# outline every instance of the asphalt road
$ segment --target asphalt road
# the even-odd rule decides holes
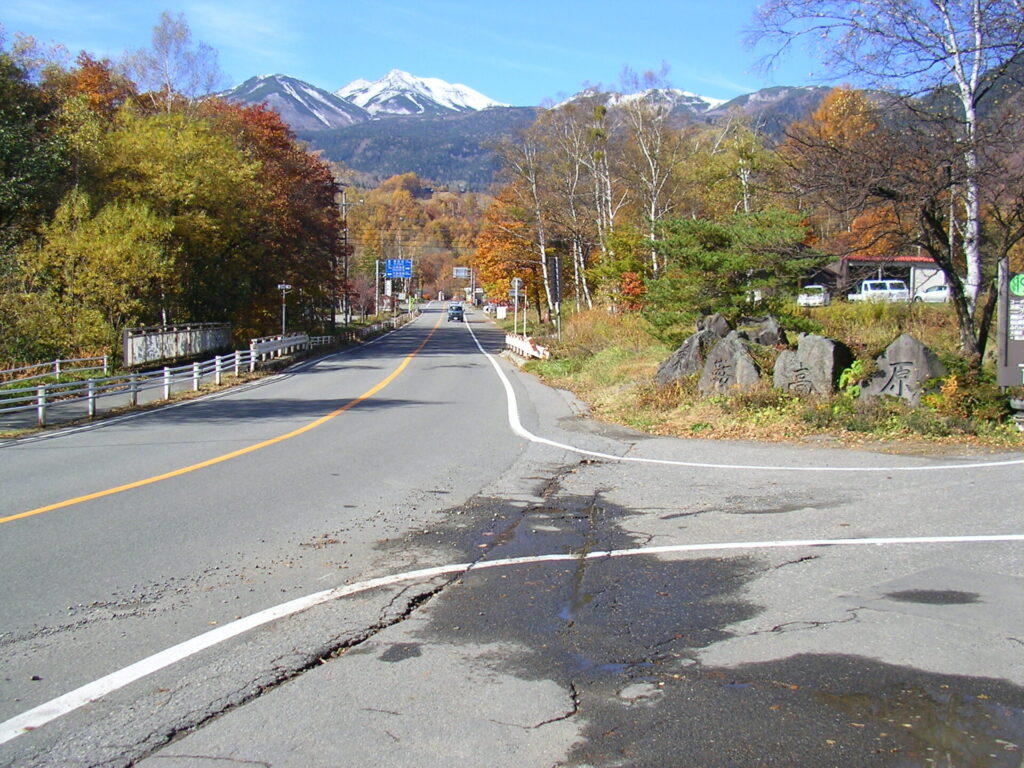
[[[374,344],[309,364],[256,386],[84,430],[0,445],[0,556],[5,594],[0,609],[0,765],[287,766],[555,766],[936,765],[1020,767],[1024,761],[1024,458],[1020,454],[913,456],[814,448],[652,438],[591,420],[580,403],[497,360],[502,336],[477,313],[451,324],[436,310]]]

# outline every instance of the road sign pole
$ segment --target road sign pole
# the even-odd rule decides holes
[[[292,289],[292,285],[284,283],[280,283],[277,287],[281,292],[281,334],[283,337],[286,333],[286,295],[288,291]]]

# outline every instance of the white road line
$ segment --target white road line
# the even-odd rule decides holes
[[[937,537],[907,537],[844,539],[826,539],[688,544],[590,552],[583,555],[557,554],[520,557],[447,565],[395,574],[318,592],[275,606],[222,626],[162,651],[0,723],[0,745],[14,739],[142,678],[253,629],[333,600],[392,585],[481,570],[550,562],[574,562],[580,559],[595,560],[646,555],[816,547],[959,544],[1024,542],[1024,534]]]
[[[146,676],[245,632],[333,600],[386,586],[479,570],[547,562],[569,562],[578,560],[581,555],[551,554],[447,565],[396,574],[319,592],[266,609],[203,634],[160,652],[16,716],[0,724],[0,745]],[[849,539],[825,539],[687,544],[592,552],[582,555],[583,559],[593,560],[633,556],[716,551],[735,551],[809,547],[927,545],[1024,542],[1024,534],[935,537],[892,537]],[[687,467],[819,471],[900,471],[974,468],[1023,464],[1024,460],[910,467],[801,467],[717,464],[618,456],[587,450],[539,437],[525,429],[520,422],[517,402],[510,382],[494,357],[485,351],[467,323],[474,341],[498,374],[506,392],[509,424],[514,433],[528,440],[577,453],[615,461],[627,461]]]
[[[513,433],[529,441],[582,455],[613,461],[708,469],[810,472],[910,472],[973,469],[1024,465],[1024,458],[997,461],[899,466],[837,466],[753,465],[686,461],[628,456],[622,456],[589,450],[536,435],[525,428],[520,421],[518,405],[511,383],[493,355],[486,352],[469,324],[467,324],[475,343],[480,351],[492,365],[504,387],[507,401],[508,421]]]

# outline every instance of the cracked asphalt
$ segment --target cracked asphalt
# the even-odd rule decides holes
[[[594,421],[579,402],[503,364],[515,387],[525,427],[556,441],[611,455],[746,466],[891,467],[889,472],[796,472],[632,463],[590,458],[550,445],[524,442],[507,431],[500,387],[463,327],[445,327],[431,343],[439,347],[382,394],[394,407],[367,407],[349,433],[359,444],[310,442],[281,472],[306,463],[316,470],[301,492],[265,482],[247,515],[188,526],[221,543],[202,556],[174,550],[187,563],[145,580],[150,568],[129,568],[62,608],[5,607],[1,638],[5,717],[209,626],[321,588],[456,563],[475,566],[367,589],[267,624],[165,668],[0,747],[0,765],[201,768],[220,765],[298,766],[1024,766],[1024,560],[1020,542],[920,543],[862,546],[738,546],[751,542],[1022,534],[1021,465],[929,472],[904,469],[979,460],[965,456],[918,457],[800,447],[658,439]],[[347,373],[340,367],[288,380],[314,394],[313,381]],[[732,549],[649,552],[650,548],[735,543]],[[499,343],[484,323],[470,315],[472,326],[491,350]],[[406,332],[417,344],[434,322],[429,314]],[[31,534],[55,536],[40,514]],[[191,478],[190,500],[212,486]],[[371,462],[370,434],[386,448]],[[388,369],[369,357],[367,377]],[[70,453],[53,440],[46,453]],[[262,464],[242,474],[258,478]]]

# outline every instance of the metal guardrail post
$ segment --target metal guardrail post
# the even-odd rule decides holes
[[[88,415],[90,419],[95,417],[96,413],[96,384],[94,379],[89,379],[87,383]]]
[[[255,369],[255,362],[256,358],[255,347],[255,343],[251,343],[250,346],[249,373],[253,373]]]
[[[129,381],[130,403],[133,407],[138,405],[138,393],[139,389],[138,382],[138,377],[136,373],[131,373]]]
[[[39,427],[46,427],[46,386],[42,385],[37,388],[37,423]]]
[[[215,385],[220,386],[222,377],[222,359],[220,355],[216,355],[214,359],[215,361]]]
[[[109,356],[105,355],[103,357],[103,367],[104,377],[107,377],[109,374]]]
[[[198,362],[194,362],[192,366],[192,387],[193,391],[198,391],[199,389],[201,374],[200,365]]]
[[[171,381],[170,367],[164,367],[163,372],[163,399],[170,399]]]

